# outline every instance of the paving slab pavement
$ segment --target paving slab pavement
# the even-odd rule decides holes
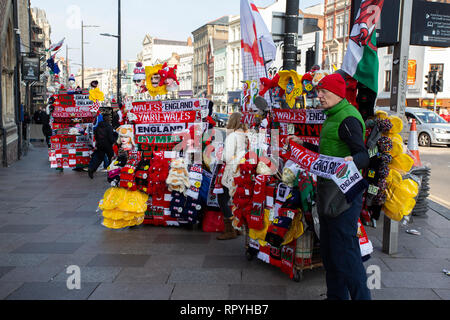
[[[0,299],[11,300],[204,300],[323,300],[326,290],[324,269],[304,271],[304,279],[298,283],[291,280],[278,269],[258,260],[248,261],[245,256],[243,235],[231,241],[217,241],[215,233],[205,233],[195,228],[191,230],[145,226],[117,231],[104,228],[101,224],[101,217],[96,211],[97,204],[108,186],[105,173],[96,173],[94,180],[89,179],[86,172],[67,170],[59,172],[49,168],[46,148],[36,143],[22,160],[7,168],[0,168],[0,275]],[[407,226],[399,225],[399,249],[396,254],[388,255],[382,252],[383,222],[381,217],[377,228],[365,228],[374,246],[372,258],[364,264],[367,268],[374,265],[380,269],[381,288],[372,290],[374,300],[450,300],[450,278],[441,271],[445,268],[450,269],[450,210],[430,201],[427,216],[413,217]],[[79,266],[81,275],[81,290],[67,289],[67,267]],[[421,231],[421,236],[406,234],[408,227]]]

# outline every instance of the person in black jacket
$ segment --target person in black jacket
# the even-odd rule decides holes
[[[50,117],[47,113],[42,111],[40,117],[42,124],[42,131],[45,137],[48,147],[50,148],[51,144],[50,143],[50,139],[52,135],[52,129],[50,125]]]
[[[115,141],[114,136],[113,129],[110,123],[110,117],[106,114],[103,119],[94,130],[94,134],[96,143],[96,148],[89,164],[88,173],[89,177],[93,180],[94,174],[103,161],[107,155],[110,164],[114,155],[113,146]]]

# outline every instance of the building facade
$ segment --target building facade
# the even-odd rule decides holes
[[[22,55],[28,54],[31,48],[30,21],[30,3],[26,0],[0,0],[0,68],[1,72],[0,83],[0,154],[3,166],[8,166],[12,163],[21,159],[24,151],[27,147],[29,139],[25,122],[25,112],[29,115],[30,107],[29,100],[30,94],[29,87],[26,83],[22,81],[22,73],[21,69],[22,59]]]
[[[141,52],[137,55],[137,60],[142,62],[144,66],[151,66],[162,63],[166,60],[171,58],[173,53],[180,55],[185,54],[192,54],[193,50],[192,39],[190,38],[186,41],[181,41],[160,39],[146,35],[143,41],[143,48]]]
[[[324,20],[325,24],[323,36],[323,57],[322,66],[325,70],[332,71],[336,68],[339,69],[343,62],[348,43],[349,30],[351,23],[351,0],[324,0]]]
[[[213,57],[214,48],[228,41],[228,29],[229,17],[225,16],[210,22],[192,32],[194,39],[193,73],[193,92],[195,96],[203,96],[211,99],[214,91],[214,55]]]
[[[41,62],[41,76],[40,81],[36,82],[31,85],[31,112],[33,113],[41,107],[44,107],[48,96],[47,89],[51,84],[50,75],[48,70],[46,61],[51,55],[44,50],[49,49],[51,42],[51,27],[47,18],[44,10],[37,8],[31,8],[31,26],[32,30],[31,41],[31,52],[40,56]]]
[[[180,59],[178,67],[178,71],[177,76],[180,83],[178,95],[181,97],[191,98],[193,95],[192,85],[193,83],[193,52],[188,54],[184,54],[180,55]]]
[[[222,113],[226,107],[227,101],[226,81],[227,77],[227,44],[222,44],[222,45],[214,49],[214,90],[212,100],[214,103],[214,111],[217,112]]]
[[[419,46],[411,46],[409,52],[408,84],[408,88],[406,96],[407,107],[421,107],[434,109],[434,94],[427,93],[425,83],[426,79],[425,77],[429,71],[438,71],[443,78],[443,92],[437,93],[437,109],[446,109],[450,111],[450,48],[443,48]],[[392,61],[393,47],[378,48],[379,66],[379,87],[377,105],[382,106],[390,106],[390,100],[392,77]]]

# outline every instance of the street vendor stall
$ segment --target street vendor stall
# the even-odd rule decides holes
[[[148,91],[154,100],[125,101],[122,126],[117,129],[119,150],[118,155],[108,169],[108,180],[112,186],[101,201],[99,208],[103,211],[104,225],[109,228],[117,229],[140,224],[163,226],[180,226],[195,225],[200,221],[206,202],[200,200],[200,190],[205,172],[202,161],[197,155],[202,153],[202,136],[207,127],[205,120],[210,114],[212,107],[207,99],[168,100],[165,95],[176,87],[176,66],[170,69],[166,64],[145,68],[138,62],[135,72],[137,95]],[[140,214],[136,224],[136,214],[129,224],[125,217],[131,217],[128,209],[121,210],[126,213],[113,215],[107,210],[116,210],[118,205],[112,209],[110,195],[120,190],[126,190],[121,199],[126,203],[128,195],[141,194],[139,208],[145,208]],[[115,217],[117,222],[111,221],[111,216]],[[147,78],[147,88],[143,80]]]
[[[51,146],[49,150],[49,159],[51,164],[51,168],[61,169],[86,167],[89,163],[93,147],[93,125],[95,118],[91,112],[92,102],[87,94],[69,94],[58,94],[54,95],[53,111],[51,114],[51,125],[53,133],[51,140]]]

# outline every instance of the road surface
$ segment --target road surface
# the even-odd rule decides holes
[[[424,147],[420,147],[419,150],[422,164],[429,164],[431,168],[431,174],[430,187],[431,187],[429,199],[447,207],[450,208],[450,147],[432,147],[428,148]]]

